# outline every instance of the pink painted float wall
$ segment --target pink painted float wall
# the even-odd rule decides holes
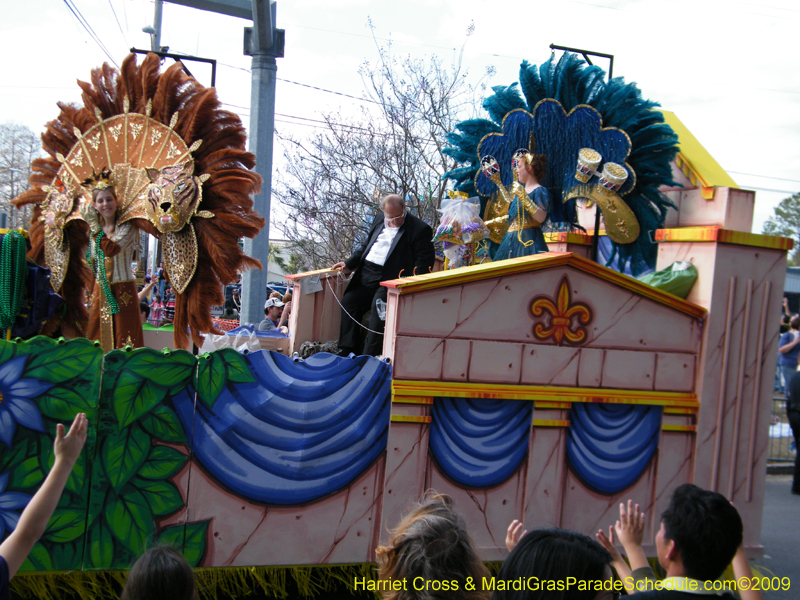
[[[386,451],[346,488],[316,501],[286,507],[244,501],[222,486],[193,459],[174,481],[186,495],[187,511],[160,524],[211,520],[208,549],[202,566],[223,566],[356,563],[374,561],[374,550],[415,500],[429,487],[453,495],[485,560],[503,559],[505,527],[516,517],[530,527],[555,525],[589,533],[616,520],[617,502],[632,497],[645,506],[650,519],[645,540],[650,540],[674,487],[688,481],[730,495],[748,523],[746,543],[752,552],[759,552],[769,408],[776,353],[778,316],[788,240],[753,235],[725,228],[736,215],[731,203],[753,198],[738,190],[717,190],[713,199],[693,212],[702,226],[659,231],[659,269],[676,260],[693,260],[701,275],[686,302],[586,260],[588,238],[578,236],[549,239],[552,248],[571,250],[390,282],[384,353],[393,363],[391,420]],[[507,399],[534,405],[526,456],[512,475],[497,485],[481,488],[458,484],[444,472],[429,449],[434,404],[439,397]],[[600,493],[584,482],[567,460],[571,407],[579,402],[663,406],[657,450],[633,484],[614,494]],[[345,286],[328,271],[295,276],[291,347],[296,351],[305,340],[325,341],[337,338],[340,313],[336,299]],[[532,314],[534,302],[559,308],[559,294],[566,308],[583,306],[566,321],[573,336],[583,328],[585,339],[556,341],[554,314]],[[686,191],[686,204],[699,202]],[[292,539],[291,543],[276,544],[275,539]]]

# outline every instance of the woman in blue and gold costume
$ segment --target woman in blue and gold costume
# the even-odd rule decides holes
[[[509,226],[500,246],[494,256],[494,261],[535,254],[548,251],[541,227],[549,212],[551,203],[549,191],[538,182],[545,176],[547,157],[542,154],[534,154],[524,151],[517,151],[514,160],[514,166],[518,180],[513,183],[513,196],[509,205],[507,217],[499,217],[507,220]]]

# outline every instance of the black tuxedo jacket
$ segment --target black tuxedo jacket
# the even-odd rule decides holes
[[[435,258],[431,227],[420,219],[406,212],[404,221],[393,241],[383,268],[381,281],[395,279],[402,275],[404,277],[429,273],[433,266]],[[358,270],[364,263],[369,251],[384,228],[384,217],[381,213],[374,221],[365,242],[357,248],[354,252],[345,262],[346,267],[352,271],[356,271],[355,277],[360,279]]]

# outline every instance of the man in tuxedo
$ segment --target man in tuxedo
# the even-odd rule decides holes
[[[366,312],[370,312],[368,331],[363,354],[375,356],[382,355],[384,322],[379,316],[376,306],[378,300],[386,302],[388,289],[379,283],[403,276],[428,273],[432,269],[435,259],[431,227],[423,221],[407,212],[403,198],[394,194],[390,194],[381,199],[382,215],[377,216],[365,241],[348,259],[333,266],[345,275],[354,274],[342,298],[343,311],[341,323],[339,343],[340,354],[345,355],[357,351],[359,323]]]

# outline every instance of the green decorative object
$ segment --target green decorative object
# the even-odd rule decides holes
[[[3,236],[2,245],[2,255],[0,259],[0,328],[3,332],[3,336],[12,329],[22,304],[27,273],[26,245],[24,237],[15,231],[10,231]]]
[[[95,242],[95,261],[93,265],[94,274],[106,298],[109,309],[109,313],[113,315],[118,314],[120,310],[117,302],[111,290],[107,277],[105,266],[105,254],[99,242],[105,234],[104,230],[99,230]]]
[[[670,293],[683,299],[687,297],[698,276],[698,272],[695,266],[689,261],[680,261],[674,263],[668,267],[659,271],[649,273],[640,277],[639,280],[660,290]]]

